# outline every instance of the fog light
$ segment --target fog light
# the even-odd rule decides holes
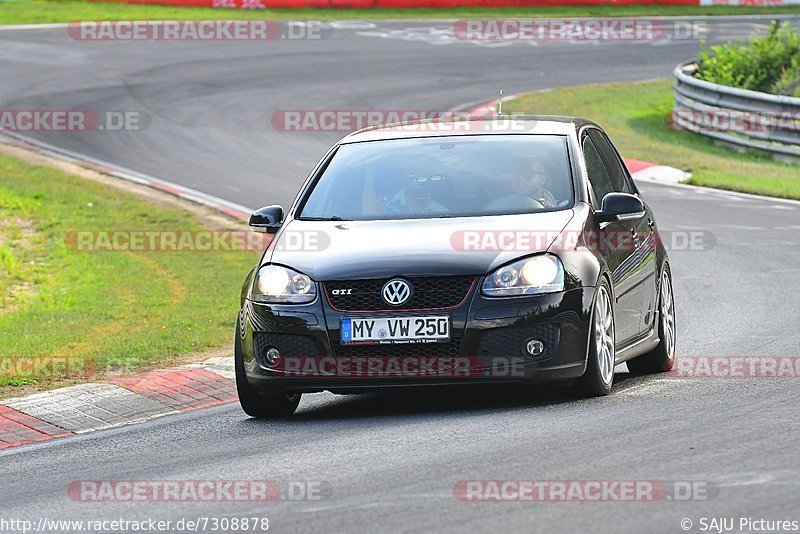
[[[280,360],[281,356],[280,352],[276,348],[272,347],[267,350],[265,354],[265,357],[268,363],[274,365]]]
[[[526,350],[529,356],[537,356],[541,355],[544,351],[544,343],[541,341],[536,339],[532,339],[527,342],[526,346]]]

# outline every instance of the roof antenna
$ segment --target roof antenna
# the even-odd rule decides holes
[[[501,116],[502,114],[503,95],[503,91],[501,88],[499,91],[498,110],[498,116]]]

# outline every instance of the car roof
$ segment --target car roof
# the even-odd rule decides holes
[[[343,138],[338,144],[345,144],[394,139],[449,136],[456,135],[501,134],[570,135],[585,125],[599,126],[587,119],[579,117],[538,115],[511,115],[476,117],[461,116],[455,111],[453,116],[439,119],[420,120],[372,126],[354,132]]]

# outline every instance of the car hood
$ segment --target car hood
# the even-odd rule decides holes
[[[515,215],[376,221],[315,221],[293,220],[287,222],[270,245],[264,261],[283,265],[299,271],[318,281],[382,278],[400,275],[413,276],[482,275],[516,258],[547,250],[559,233],[575,214],[572,209],[551,212]]]

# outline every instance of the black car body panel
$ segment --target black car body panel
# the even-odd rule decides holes
[[[535,247],[529,249],[529,254],[545,252],[574,215],[572,209],[559,211],[531,214],[467,218],[388,220],[382,221],[314,221],[294,220],[288,221],[272,243],[265,257],[267,262],[288,266],[309,276],[315,280],[354,280],[384,277],[388,275],[428,276],[482,275],[520,256],[518,251],[507,252],[460,250],[452,243],[452,235],[464,230],[499,231],[509,228],[540,228],[550,230]],[[292,250],[292,236],[313,234],[321,245],[311,250]]]

